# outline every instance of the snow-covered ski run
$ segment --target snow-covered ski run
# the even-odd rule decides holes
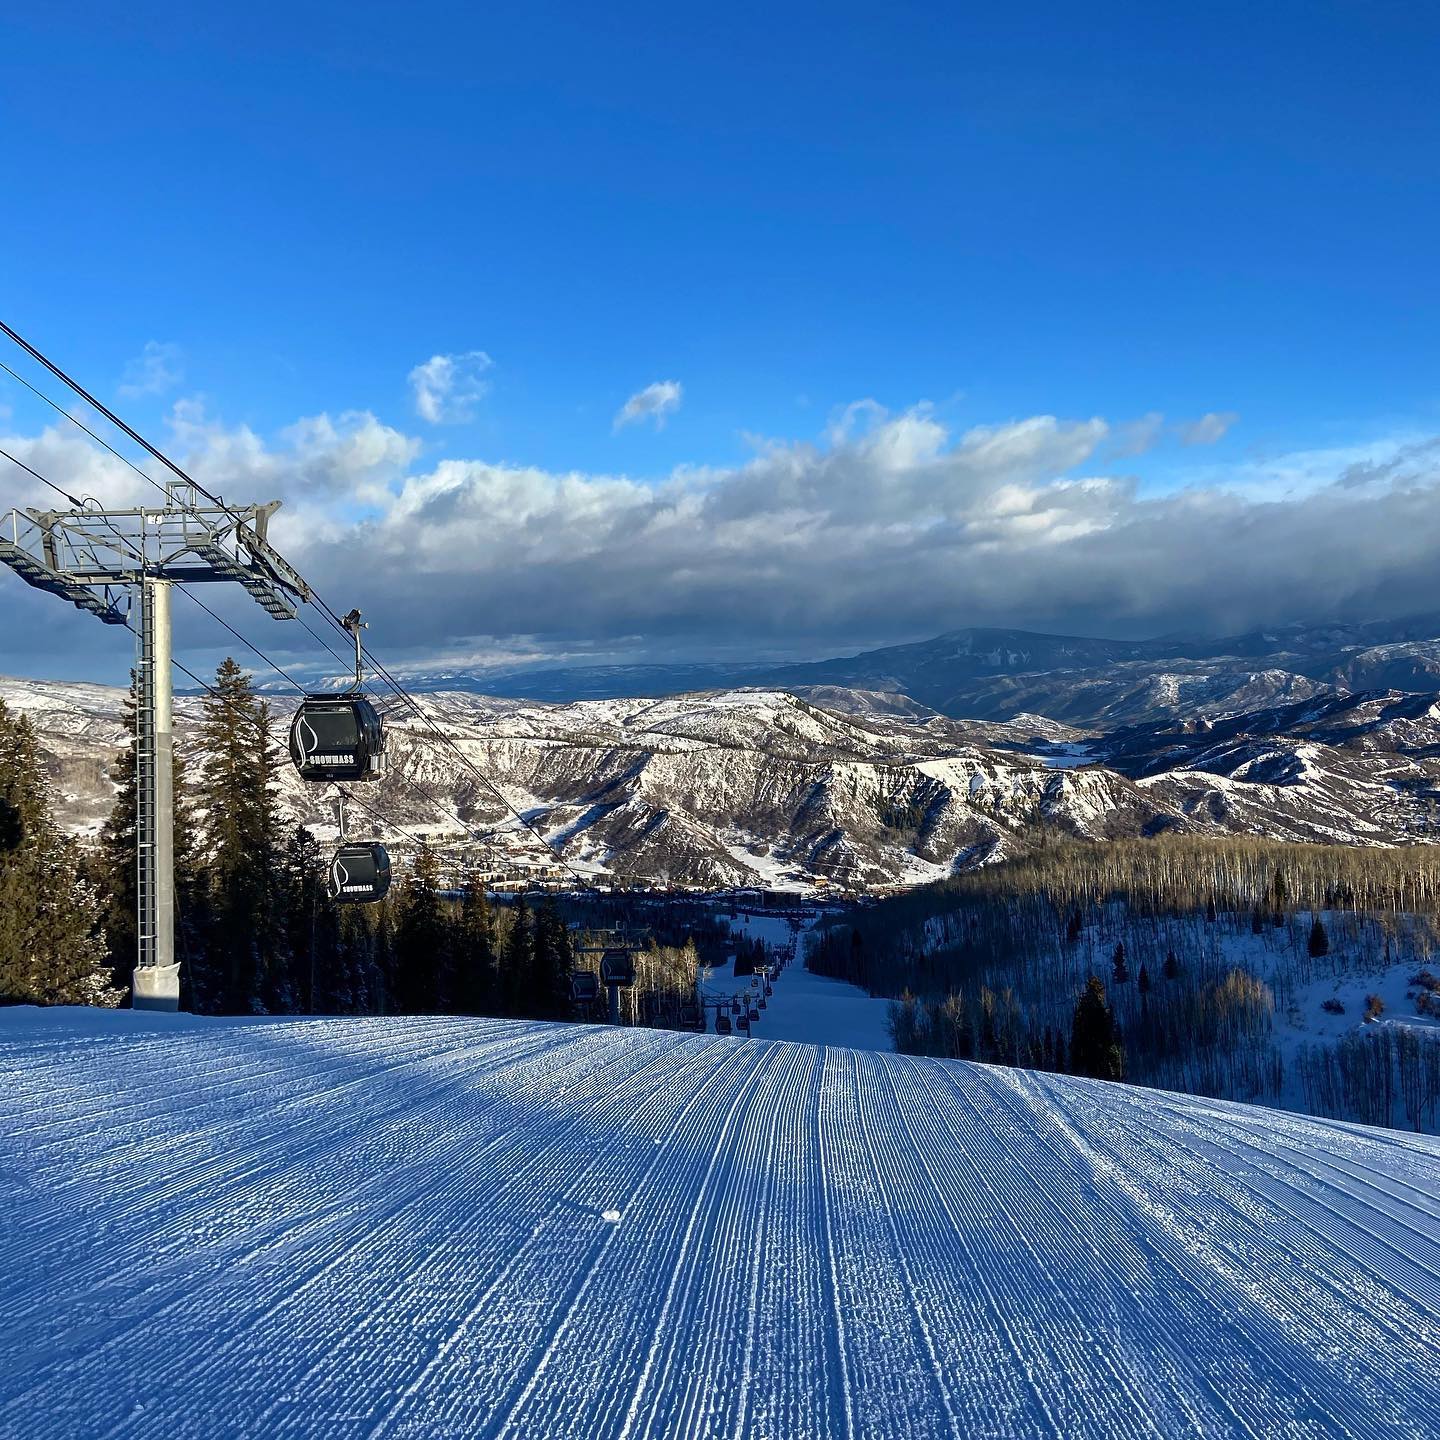
[[[0,1435],[38,1440],[234,1437],[827,1437],[1434,1436],[1440,1432],[1440,1142],[1170,1094],[891,1054],[647,1031],[450,1018],[223,1021],[96,1012],[0,1012],[0,1237]]]

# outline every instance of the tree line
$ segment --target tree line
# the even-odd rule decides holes
[[[1440,1038],[1413,1022],[1394,1035],[1382,1024],[1365,1025],[1341,1046],[1332,1037],[1296,1050],[1276,1043],[1281,1020],[1302,1032],[1320,1018],[1316,996],[1434,952],[1440,932],[1437,852],[1427,846],[1388,851],[1272,842],[1252,837],[1167,836],[1114,842],[1053,841],[1026,855],[846,914],[810,937],[809,966],[891,999],[898,1049],[1092,1075],[1223,1097],[1298,1105],[1341,1118],[1436,1127]],[[1440,984],[1419,966],[1410,996],[1422,1021],[1434,1007]],[[1073,1053],[1077,1023],[1104,1037],[1103,1009],[1109,1011],[1110,1038]],[[1377,996],[1350,1022],[1381,1019]]]
[[[294,1014],[465,1013],[540,1019],[601,1018],[576,1014],[569,979],[577,961],[572,933],[556,900],[495,904],[476,875],[443,876],[437,856],[423,845],[382,903],[338,906],[326,892],[327,851],[307,828],[286,824],[277,801],[277,774],[286,761],[270,704],[233,660],[225,660],[202,703],[196,743],[175,760],[176,951],[181,964],[182,1009],[211,1014]],[[123,715],[131,740],[111,768],[117,799],[95,847],[65,837],[52,817],[42,755],[29,720],[0,706],[0,1002],[124,1004],[136,958],[137,808],[134,690]],[[694,989],[697,955],[687,936],[664,935],[641,960],[641,983],[626,1002],[632,1023],[674,1024]]]

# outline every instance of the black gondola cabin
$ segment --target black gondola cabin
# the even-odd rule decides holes
[[[327,877],[327,889],[331,898],[338,903],[372,903],[383,899],[388,891],[391,877],[390,857],[385,847],[377,843],[343,844],[333,855]]]
[[[634,956],[630,951],[622,949],[610,949],[603,952],[601,960],[601,976],[605,984],[627,988],[635,985],[636,971]]]
[[[384,772],[385,738],[381,718],[369,698],[353,694],[306,696],[293,716],[289,739],[290,757],[303,780],[322,782],[378,779]]]

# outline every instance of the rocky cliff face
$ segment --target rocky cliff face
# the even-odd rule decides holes
[[[1381,692],[1096,733],[1026,714],[1006,722],[954,721],[913,702],[826,686],[823,704],[778,689],[717,691],[658,700],[610,699],[551,705],[443,691],[421,699],[447,745],[416,717],[390,716],[390,774],[377,784],[352,787],[351,830],[373,832],[402,853],[421,836],[499,870],[550,858],[456,754],[457,750],[578,867],[651,883],[797,885],[820,879],[868,888],[919,883],[1014,853],[1047,831],[1102,838],[1178,829],[1259,833],[1288,838],[1391,844],[1427,839],[1440,808],[1440,726],[1434,698]],[[61,817],[76,833],[95,834],[114,796],[108,768],[124,740],[121,691],[104,687],[0,680],[0,700],[32,716],[49,759]],[[287,813],[327,838],[335,833],[334,787],[303,786],[284,766],[279,797]],[[193,763],[197,700],[177,703],[178,739]],[[277,700],[278,731],[289,718],[285,703]]]

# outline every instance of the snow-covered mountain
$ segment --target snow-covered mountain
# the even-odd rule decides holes
[[[1433,1437],[1440,1428],[1435,1362],[1440,1239],[1440,1149],[1435,1140],[1156,1091],[1017,1070],[807,1044],[771,1044],[661,1031],[445,1017],[228,1020],[122,1012],[15,1009],[0,1014],[0,1216],[13,1258],[0,1277],[0,1434],[32,1440],[400,1437],[543,1436],[554,1440],[977,1437],[1137,1440],[1141,1437]]]
[[[1214,639],[1180,637],[1127,641],[1051,635],[1015,629],[973,628],[954,630],[925,641],[867,651],[851,656],[797,664],[624,665],[558,668],[528,667],[482,673],[451,671],[407,675],[407,683],[416,690],[465,690],[550,701],[663,695],[727,687],[778,687],[817,699],[832,690],[888,693],[955,717],[1006,720],[1021,712],[1039,713],[1074,725],[1103,728],[1204,714],[1227,714],[1316,697],[1382,687],[1427,693],[1440,688],[1440,615],[1365,624],[1294,625]]]
[[[608,699],[553,705],[448,691],[420,697],[428,720],[392,713],[390,775],[353,791],[352,826],[374,830],[400,851],[422,834],[451,847],[486,835],[477,858],[501,868],[548,860],[544,848],[513,820],[505,802],[533,823],[578,866],[649,883],[800,885],[820,879],[869,888],[920,883],[1024,849],[1045,829],[1101,839],[1181,828],[1353,843],[1408,844],[1440,834],[1440,726],[1435,699],[1392,692],[1313,700],[1220,718],[1123,728],[1106,736],[1027,714],[1006,722],[956,721],[890,694],[826,688],[825,706],[778,689],[726,690],[651,700]],[[119,689],[0,680],[0,699],[33,717],[50,760],[64,820],[79,833],[95,833],[112,799],[107,765],[123,738]],[[328,838],[335,829],[333,788],[302,785],[286,765],[281,771],[281,800],[288,813]],[[193,733],[199,700],[183,697],[176,706],[182,752]],[[500,788],[503,802],[478,781],[471,766]]]

